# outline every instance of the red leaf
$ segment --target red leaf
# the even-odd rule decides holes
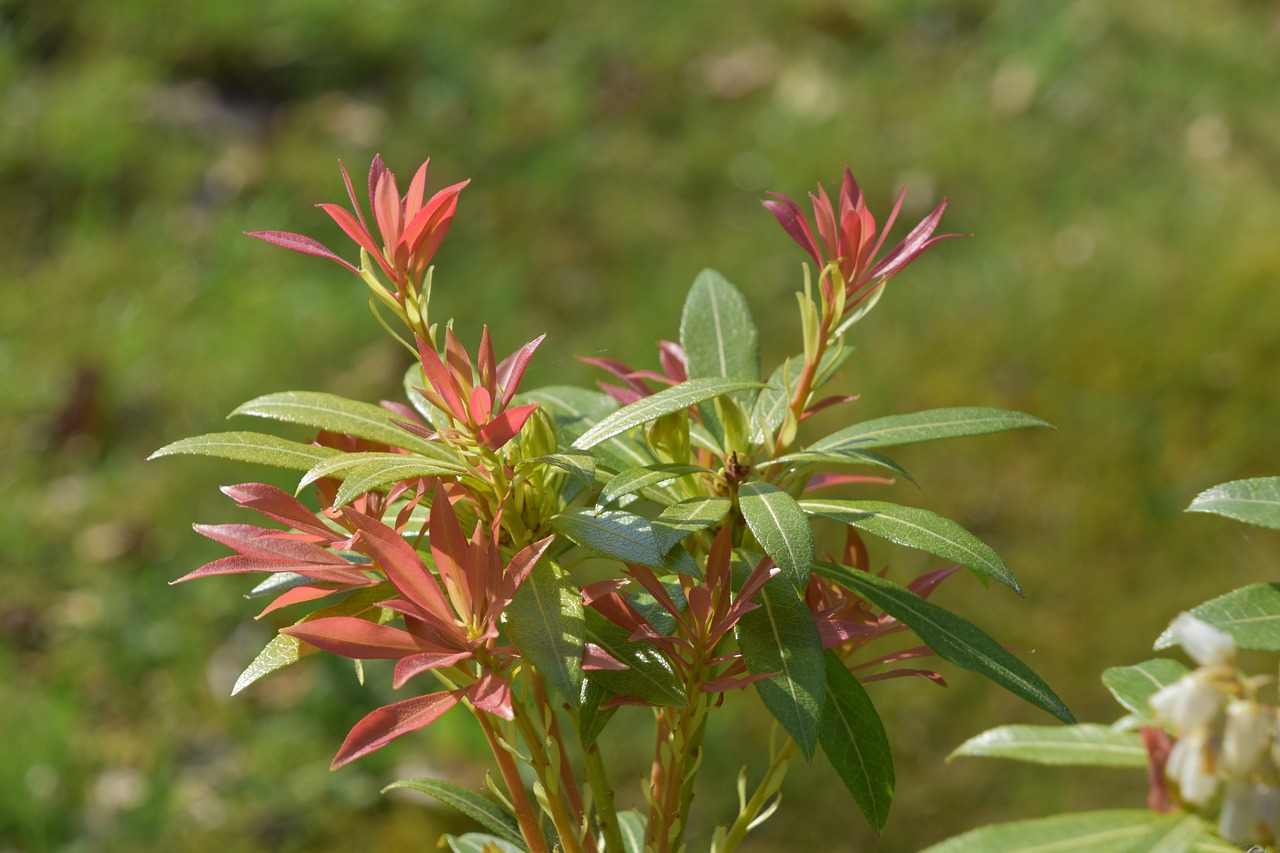
[[[237,555],[222,558],[209,563],[172,582],[176,584],[199,578],[219,575],[260,572],[268,573],[291,572],[305,576],[319,582],[331,582],[346,585],[365,585],[369,580],[357,567],[337,568],[330,564],[319,564],[282,558]]]
[[[582,662],[582,668],[589,671],[594,670],[621,671],[629,669],[629,667],[609,654],[606,650],[596,644],[588,642],[584,644],[584,650]]]
[[[501,402],[503,407],[507,406],[516,393],[529,362],[538,347],[546,337],[545,333],[526,344],[510,356],[505,359],[497,366],[496,375],[497,386],[502,390]]]
[[[444,652],[425,652],[404,657],[396,665],[393,678],[393,688],[399,688],[415,675],[428,670],[450,666],[473,656],[470,650]]]
[[[769,193],[777,200],[765,200],[761,203],[769,210],[792,239],[811,255],[820,270],[824,265],[817,243],[800,207],[795,201],[786,196],[775,193]]]
[[[504,678],[492,672],[487,672],[468,689],[469,698],[476,707],[507,720],[514,720],[514,711],[512,707],[510,683]]]
[[[360,539],[397,589],[404,597],[438,619],[443,624],[453,625],[454,617],[435,578],[426,568],[412,546],[385,524],[345,506],[342,513],[359,530]]]
[[[397,659],[420,651],[420,646],[410,634],[400,629],[349,616],[335,616],[321,618],[280,629],[280,633],[295,637],[321,649],[343,657],[362,660],[383,659]]]
[[[258,482],[222,487],[222,492],[245,508],[252,509],[274,520],[299,530],[306,531],[325,541],[332,542],[341,538],[321,522],[311,510],[291,495],[274,486]]]
[[[257,232],[246,232],[247,235],[286,249],[301,253],[333,260],[337,262],[358,274],[358,269],[353,265],[340,257],[319,242],[306,236],[290,232],[274,231],[259,231]]]
[[[486,424],[478,431],[477,438],[480,443],[492,450],[498,450],[516,436],[536,408],[538,404],[528,404],[508,409]]]
[[[413,698],[379,708],[365,717],[352,728],[333,761],[330,769],[335,769],[376,750],[399,737],[428,726],[455,705],[465,689],[432,694]]]

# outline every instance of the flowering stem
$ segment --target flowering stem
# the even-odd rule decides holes
[[[546,841],[538,824],[536,813],[521,779],[511,753],[502,745],[485,712],[473,709],[474,713],[482,728],[497,762],[515,810],[521,833],[529,849],[529,853],[550,853]]]

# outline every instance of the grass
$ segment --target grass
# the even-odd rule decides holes
[[[402,175],[431,153],[434,186],[473,177],[438,263],[436,307],[472,341],[485,321],[507,349],[548,330],[529,383],[589,378],[572,355],[597,352],[641,362],[657,338],[674,336],[685,289],[702,266],[716,266],[748,293],[772,359],[794,350],[792,293],[802,257],[757,203],[767,189],[798,196],[850,163],[878,210],[907,182],[912,214],[950,197],[944,228],[976,236],[943,244],[903,275],[855,336],[859,351],[845,371],[859,418],[945,405],[999,405],[1036,413],[1059,429],[911,449],[899,459],[923,484],[910,500],[957,519],[996,546],[1022,580],[1027,600],[960,580],[940,594],[1028,657],[1083,720],[1118,715],[1096,678],[1103,666],[1137,662],[1176,611],[1245,582],[1275,578],[1280,541],[1220,519],[1179,514],[1199,489],[1229,479],[1278,473],[1280,265],[1280,117],[1272,107],[1276,18],[1263,5],[1072,2],[1063,4],[795,2],[752,11],[727,3],[607,8],[584,4],[275,2],[199,4],[177,16],[143,0],[31,0],[0,5],[0,255],[6,274],[0,324],[0,531],[6,592],[0,610],[0,725],[15,735],[0,773],[0,850],[335,850],[419,846],[452,817],[375,791],[412,759],[465,775],[470,735],[462,724],[331,775],[326,764],[349,724],[375,702],[337,662],[306,667],[229,701],[228,686],[267,635],[233,580],[170,588],[165,583],[216,554],[186,525],[234,518],[215,486],[272,475],[232,464],[139,461],[172,438],[217,429],[224,413],[257,394],[297,387],[365,397],[393,394],[404,362],[365,312],[359,285],[336,267],[244,240],[241,231],[277,227],[339,240],[312,202],[342,198],[337,157],[356,168],[378,150]],[[1042,720],[965,673],[948,672],[950,690],[900,681],[874,685],[899,763],[899,794],[880,850],[911,850],[982,822],[1089,804],[1141,803],[1142,785],[941,758],[965,738],[995,723]],[[784,807],[749,849],[844,849],[871,843],[832,773],[819,766],[794,769]],[[711,733],[731,777],[734,731]],[[905,571],[924,564],[897,550],[876,555]],[[740,717],[748,732],[764,733],[749,696]],[[733,792],[703,791],[708,818]]]

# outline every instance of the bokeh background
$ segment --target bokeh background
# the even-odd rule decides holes
[[[1026,600],[958,578],[938,595],[1022,653],[1084,720],[1110,721],[1120,714],[1096,679],[1102,667],[1145,660],[1155,634],[1181,609],[1246,582],[1277,577],[1280,537],[1182,510],[1199,490],[1227,479],[1280,474],[1280,13],[1268,2],[815,0],[636,4],[294,0],[0,0],[0,690],[0,851],[313,851],[431,849],[437,832],[467,826],[419,799],[379,796],[382,783],[425,772],[475,784],[477,739],[460,718],[332,775],[326,766],[348,726],[388,694],[336,662],[297,667],[231,700],[228,687],[271,632],[234,578],[172,588],[166,582],[220,553],[188,524],[237,520],[217,485],[283,476],[246,466],[190,459],[143,464],[146,454],[177,437],[215,430],[240,401],[293,387],[373,399],[394,394],[406,359],[368,316],[360,283],[339,268],[243,238],[246,229],[293,229],[346,245],[314,202],[343,199],[338,157],[359,177],[375,151],[405,177],[430,153],[432,187],[473,177],[438,262],[434,308],[473,341],[485,321],[507,349],[548,331],[528,384],[592,379],[574,353],[647,361],[656,339],[674,337],[685,290],[701,267],[716,266],[747,293],[763,329],[766,364],[798,348],[792,295],[804,257],[758,204],[766,189],[800,197],[820,180],[833,187],[847,162],[882,212],[905,184],[912,221],[948,195],[944,229],[976,235],[942,244],[900,277],[854,338],[859,349],[840,381],[862,400],[841,416],[862,418],[952,404],[1006,406],[1041,415],[1059,428],[908,448],[895,455],[922,483],[878,492],[950,515],[995,545],[1024,582]],[[1051,771],[943,758],[964,739],[993,724],[1050,720],[973,676],[948,669],[949,689],[900,680],[872,685],[898,759],[898,795],[883,841],[875,841],[823,760],[791,770],[781,811],[745,849],[909,851],[987,821],[1144,801],[1142,774]],[[749,693],[711,740],[721,783],[699,791],[704,820],[727,814],[745,739],[768,733]],[[875,555],[905,576],[932,563],[888,548]],[[621,756],[640,717],[622,718],[611,745]]]

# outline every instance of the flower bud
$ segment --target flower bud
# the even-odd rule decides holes
[[[1187,612],[1183,612],[1172,622],[1170,629],[1175,639],[1192,659],[1202,666],[1212,666],[1230,663],[1234,659],[1235,645],[1232,636]]]
[[[1253,773],[1268,743],[1272,730],[1272,717],[1256,702],[1251,700],[1235,700],[1226,707],[1226,722],[1222,746],[1222,762],[1225,770],[1233,776],[1244,777]]]
[[[1186,735],[1210,723],[1224,705],[1226,697],[1205,673],[1195,671],[1166,686],[1150,697],[1149,704],[1158,717],[1168,722],[1179,736]]]
[[[1180,798],[1185,802],[1196,805],[1205,805],[1212,799],[1218,784],[1215,768],[1214,756],[1206,735],[1202,730],[1178,739],[1171,751],[1166,767],[1166,774],[1177,786]]]

